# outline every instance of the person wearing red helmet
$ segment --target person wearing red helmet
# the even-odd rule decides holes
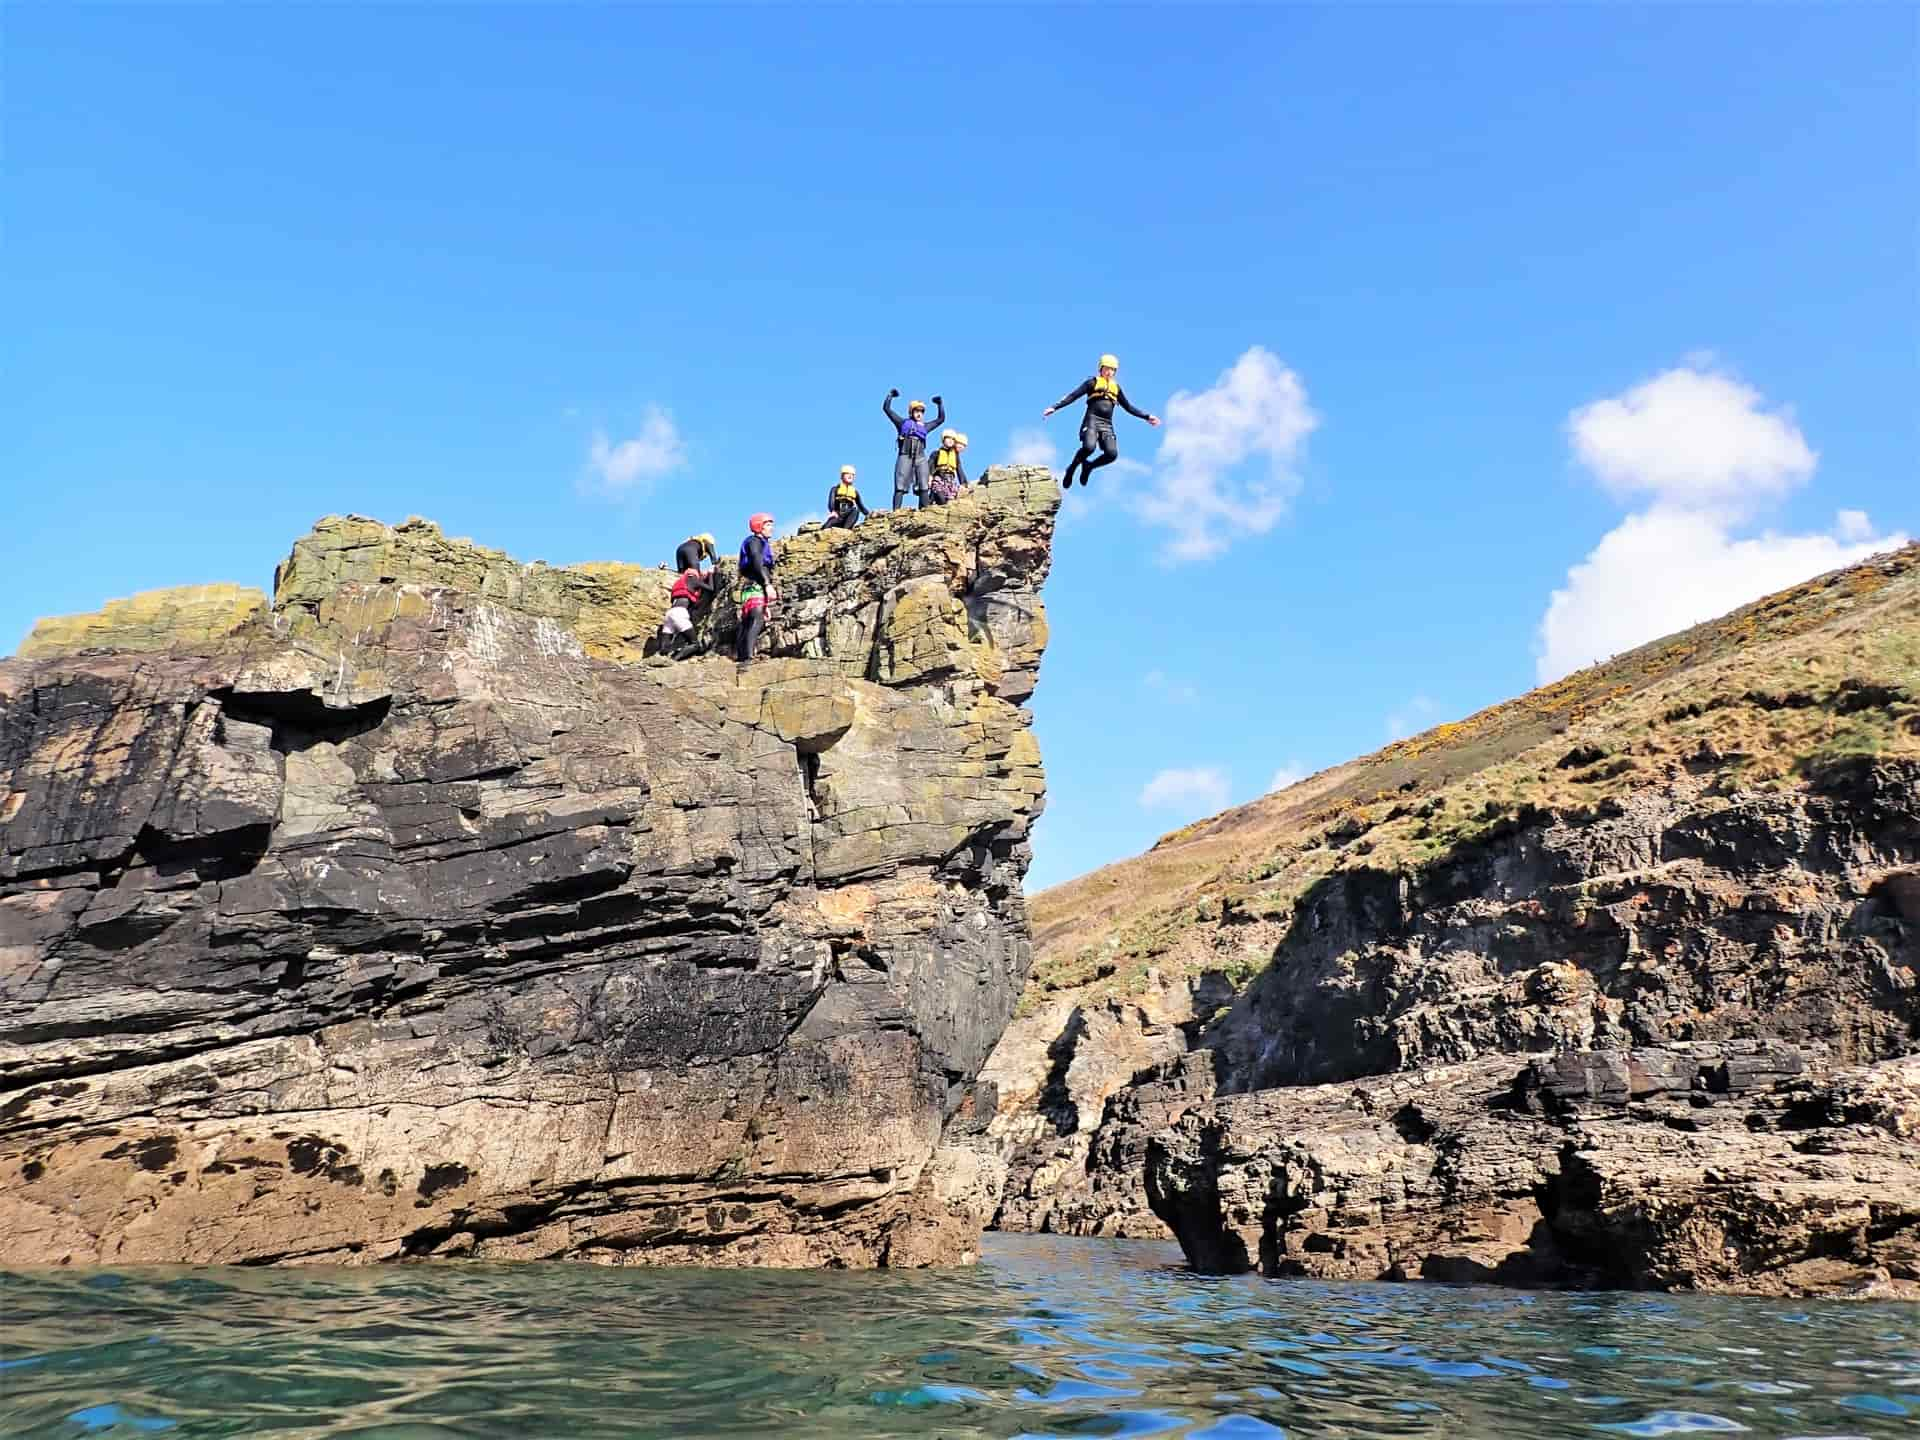
[[[738,559],[740,594],[740,617],[736,637],[736,662],[744,664],[752,660],[768,617],[768,606],[779,598],[774,581],[774,571],[777,559],[772,542],[775,517],[762,511],[750,517],[749,534],[741,544]]]

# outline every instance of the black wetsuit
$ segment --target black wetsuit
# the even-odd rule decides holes
[[[712,550],[697,538],[689,538],[681,543],[676,551],[674,567],[676,575],[691,569],[698,569],[701,558],[717,558]]]
[[[899,392],[893,391],[883,401],[883,411],[894,428],[898,449],[894,478],[894,509],[900,508],[907,493],[924,498],[927,475],[926,439],[928,431],[937,430],[945,424],[944,402],[940,396],[933,397],[937,410],[936,418],[931,422],[919,421],[917,434],[901,434],[902,426],[909,423],[891,410],[891,401]]]
[[[1084,396],[1087,404],[1080,432],[1080,447],[1069,463],[1062,482],[1063,487],[1072,485],[1076,468],[1080,468],[1082,485],[1092,470],[1111,464],[1118,459],[1117,439],[1111,424],[1115,403],[1137,418],[1150,419],[1149,415],[1132,404],[1117,383],[1111,395],[1095,392],[1097,377],[1090,377],[1050,408],[1058,412]]]
[[[856,489],[850,499],[838,498],[839,485],[830,488],[827,501],[828,517],[823,528],[853,528],[871,513]]]
[[[743,603],[743,613],[736,635],[736,660],[743,663],[752,659],[767,619],[767,610],[773,586],[770,542],[751,534],[743,543],[739,559],[739,573],[742,586],[757,587],[761,593],[761,602],[747,611]]]

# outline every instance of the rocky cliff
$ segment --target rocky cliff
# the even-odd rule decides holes
[[[1002,1224],[1132,1234],[1156,1212],[1200,1265],[1360,1278],[1455,1275],[1776,1290],[1919,1283],[1920,1172],[1912,1139],[1920,996],[1920,547],[1911,547],[1770,599],[1170,836],[1147,855],[1037,898],[1035,988],[989,1073],[1011,1064],[1021,1026],[1064,1016],[1046,1050],[1074,1055],[1048,1087],[998,1077],[1009,1104],[994,1121],[1013,1163]],[[1199,1004],[1153,1055],[1096,1022],[1173,989],[1198,997],[1211,975],[1239,985],[1231,1005]],[[1567,1073],[1654,1076],[1582,1096],[1525,1079],[1552,1055]]]
[[[38,626],[19,657],[0,663],[0,1263],[366,1261],[429,1255],[586,1258],[616,1263],[923,1264],[965,1259],[983,1218],[978,1153],[941,1144],[1013,1008],[1031,956],[1021,881],[1045,788],[1025,709],[1047,635],[1038,592],[1047,572],[1057,488],[1043,469],[1005,468],[943,509],[881,516],[857,531],[808,532],[782,545],[783,606],[761,662],[642,658],[666,603],[667,572],[628,565],[526,566],[420,523],[329,518],[295,546],[268,596],[228,585],[161,593]],[[702,627],[723,644],[735,618],[724,600]]]

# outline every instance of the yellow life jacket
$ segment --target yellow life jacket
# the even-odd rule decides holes
[[[843,501],[855,501],[859,498],[856,485],[852,481],[842,480],[835,486],[832,496],[833,501],[837,503]]]
[[[943,446],[934,453],[931,464],[934,471],[957,472],[959,457],[957,449]]]
[[[1117,378],[1110,378],[1096,375],[1092,380],[1088,399],[1103,399],[1118,402],[1120,387]]]

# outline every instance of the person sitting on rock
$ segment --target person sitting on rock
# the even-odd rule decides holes
[[[823,528],[853,528],[871,513],[864,503],[855,484],[856,467],[848,463],[840,467],[840,479],[830,490],[827,501],[828,516]]]
[[[1070,461],[1062,481],[1063,488],[1072,486],[1078,468],[1080,483],[1084,488],[1092,470],[1114,463],[1119,457],[1112,417],[1116,403],[1131,414],[1157,428],[1162,423],[1158,417],[1136,408],[1126,397],[1117,380],[1118,360],[1114,354],[1102,354],[1099,359],[1098,372],[1044,411],[1042,418],[1047,418],[1084,396],[1086,407],[1080,432],[1080,447]]]
[[[923,505],[928,474],[926,444],[930,428],[936,429],[945,423],[944,402],[938,394],[932,397],[939,411],[931,427],[925,421],[925,404],[918,400],[909,401],[907,418],[903,420],[891,410],[891,401],[902,393],[894,387],[883,401],[883,411],[896,431],[897,453],[894,475],[894,509],[902,508],[905,495],[911,492]]]
[[[717,542],[711,533],[702,533],[690,537],[682,542],[676,550],[674,565],[675,573],[682,574],[691,569],[698,569],[703,562],[710,564],[717,561]]]
[[[949,430],[942,433],[940,447],[931,458],[927,492],[927,501],[934,504],[945,504],[956,498],[960,491],[969,484],[960,457],[969,443],[965,433]]]
[[[675,661],[703,653],[706,646],[695,636],[693,612],[710,599],[718,584],[718,576],[711,570],[703,571],[690,565],[677,577],[671,589],[671,604],[657,633],[657,652]]]
[[[744,665],[754,659],[758,641],[767,621],[769,605],[779,598],[773,575],[777,559],[772,542],[775,521],[771,514],[763,512],[751,516],[748,535],[740,547],[738,562],[740,589],[740,617],[736,635],[736,661]]]

